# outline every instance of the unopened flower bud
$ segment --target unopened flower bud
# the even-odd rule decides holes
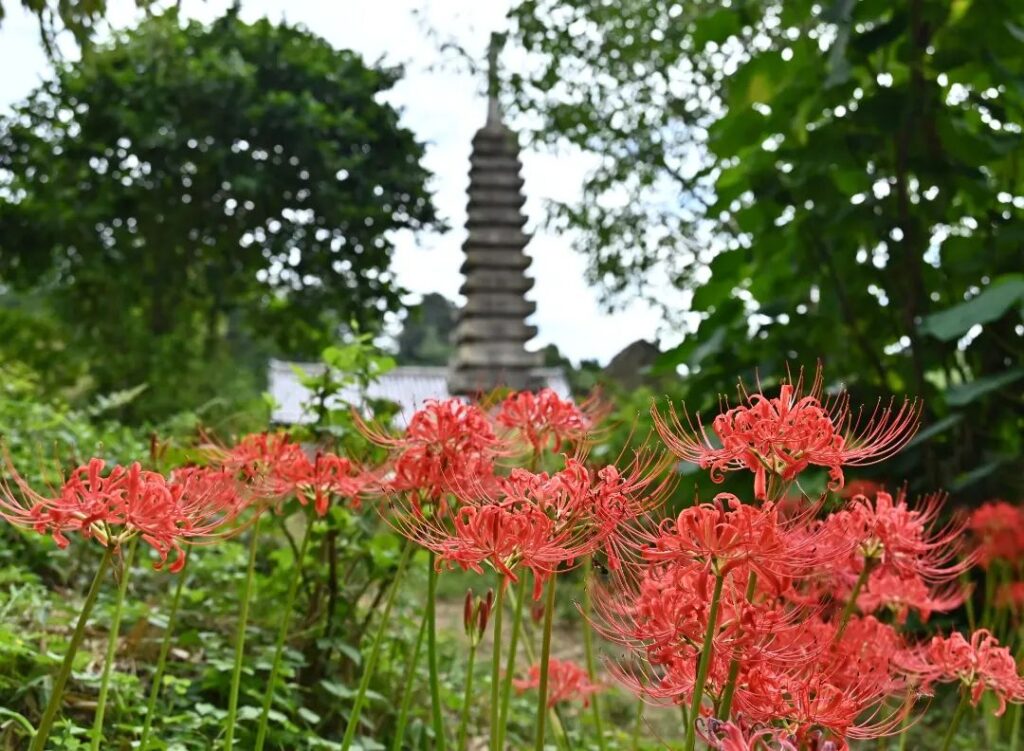
[[[489,590],[486,596],[479,606],[477,618],[477,638],[482,639],[483,635],[486,631],[490,616],[493,610],[494,596],[493,590]]]
[[[464,610],[463,617],[464,629],[467,635],[471,634],[473,623],[473,612],[474,608],[473,593],[471,588],[467,590],[464,602]]]

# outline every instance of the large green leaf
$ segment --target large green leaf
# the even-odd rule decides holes
[[[1017,274],[1005,276],[993,283],[978,295],[970,300],[925,318],[921,325],[921,331],[944,341],[952,341],[966,334],[973,326],[990,322],[1001,318],[1008,310],[1024,301],[1024,275]]]
[[[945,394],[946,402],[952,406],[963,406],[972,402],[987,394],[1000,389],[1024,377],[1024,368],[1016,368],[1006,372],[980,378],[970,382],[952,387]]]

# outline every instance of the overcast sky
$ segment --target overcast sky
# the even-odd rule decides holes
[[[453,230],[443,235],[400,236],[394,265],[400,285],[416,293],[438,292],[455,299],[462,281],[459,271],[468,178],[468,160],[472,135],[483,123],[486,110],[482,82],[438,51],[438,41],[426,32],[429,27],[483,59],[490,31],[503,29],[507,0],[279,0],[242,0],[243,17],[250,20],[262,16],[303,24],[338,47],[354,49],[372,61],[406,65],[406,75],[388,99],[403,112],[402,121],[427,145],[425,165],[435,176],[432,186],[438,208]],[[639,302],[612,316],[601,312],[596,293],[583,282],[584,260],[571,250],[569,239],[538,230],[545,198],[570,198],[577,193],[588,164],[584,156],[523,152],[529,225],[536,233],[528,249],[534,260],[530,273],[537,282],[530,295],[538,304],[533,320],[540,329],[531,349],[554,342],[570,359],[596,358],[604,362],[637,338],[655,338],[660,316]],[[4,3],[8,15],[0,30],[0,109],[21,99],[48,74],[48,64],[41,50],[37,22],[12,0]],[[220,14],[231,2],[224,0],[183,0],[183,11],[189,15],[208,20]],[[135,15],[130,3],[113,0],[110,19],[114,25],[130,24]]]

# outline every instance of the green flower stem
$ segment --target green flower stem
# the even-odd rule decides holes
[[[492,664],[490,706],[490,735],[492,751],[500,751],[501,728],[500,723],[500,702],[499,695],[501,679],[501,655],[505,584],[503,576],[499,575],[498,578],[496,598],[493,609],[494,624],[492,634]]]
[[[431,551],[428,560],[427,632],[428,650],[428,660],[432,713],[432,721],[435,738],[435,750],[444,751],[446,747],[444,721],[442,712],[437,654],[436,623],[436,604],[437,572],[435,564],[435,553]]]
[[[700,656],[687,727],[685,751],[694,751],[696,742],[696,723],[700,715],[700,709],[710,664],[714,637],[717,630],[718,615],[724,580],[723,574],[716,574],[715,583],[708,618],[708,623]]]
[[[228,714],[226,719],[223,751],[231,751],[233,747],[244,654],[246,632],[258,545],[260,520],[258,517],[253,524],[251,532],[247,570],[242,592],[236,634],[234,663],[229,698]]]
[[[286,596],[285,605],[280,620],[272,665],[261,709],[255,746],[255,751],[262,751],[265,743],[271,706],[275,687],[280,669],[286,639],[303,571],[304,563],[314,524],[314,517],[309,513],[306,517],[306,525],[301,543],[296,555]]]
[[[637,704],[637,708],[630,746],[631,751],[639,751],[639,738],[643,720],[644,704],[643,700],[638,700]]]
[[[965,571],[961,573],[959,578],[962,589],[965,594],[964,603],[968,621],[969,630],[972,634],[976,629],[976,617],[971,589],[969,572]]]
[[[548,712],[547,703],[548,697],[549,665],[551,649],[551,642],[557,575],[553,572],[548,582],[543,627],[536,723],[535,751],[544,751],[545,727]]]
[[[558,705],[551,708],[551,720],[553,728],[557,731],[556,735],[559,747],[565,751],[573,751],[571,742],[563,715]]]
[[[865,560],[864,565],[841,615],[838,628],[833,638],[833,643],[839,642],[843,635],[850,619],[856,607],[857,599],[861,591],[867,582],[875,566],[873,560]]]
[[[583,578],[584,584],[583,607],[583,636],[586,666],[590,683],[597,683],[596,666],[593,645],[593,631],[591,623],[592,607],[592,598],[589,583],[592,565],[592,558],[588,555],[583,564]],[[599,751],[606,751],[600,700],[599,696],[595,693],[590,698],[595,731],[597,738]]]
[[[535,636],[532,632],[529,619],[524,619],[522,622],[523,631],[526,638],[522,642],[525,654],[530,665],[539,664],[532,647],[531,642],[535,640]],[[561,723],[555,709],[550,707],[548,719],[552,726],[561,735],[565,735],[566,731]],[[568,745],[568,738],[565,736],[563,745]]]
[[[30,751],[44,751],[55,717],[61,706],[65,686],[72,670],[74,659],[83,639],[87,621],[94,607],[106,572],[111,562],[113,551],[108,546],[104,553],[91,584],[60,668],[54,681],[50,698],[30,746]]]
[[[517,585],[511,633],[505,667],[505,673],[502,679],[499,720],[498,724],[499,732],[497,749],[502,749],[504,745],[510,702],[512,682],[514,676],[519,637],[522,629],[522,615],[527,589],[526,573],[520,575],[520,579]]]
[[[91,751],[99,751],[101,743],[106,704],[108,696],[112,668],[116,658],[117,645],[128,581],[130,577],[132,564],[139,537],[134,536],[129,543],[127,552],[123,558],[122,572],[116,598],[113,619],[110,627],[100,688],[95,714],[90,747]]]
[[[184,570],[177,575],[178,580],[173,597],[169,616],[161,646],[147,704],[147,708],[138,751],[148,751],[148,747],[156,704],[161,690],[161,686],[171,643],[176,623],[177,615],[184,586],[186,575]]]
[[[408,716],[418,663],[427,627],[427,619],[425,614],[422,619],[413,651],[409,659],[405,672],[403,693],[392,747],[392,751],[400,751],[404,740],[405,731],[408,721]]]
[[[718,712],[718,718],[724,721],[728,720],[736,684],[741,666],[738,654],[734,654],[730,664],[727,680],[721,700]],[[757,571],[751,570],[749,574],[745,595],[747,603],[752,603],[756,589],[757,579]]]
[[[457,745],[458,751],[467,751],[467,732],[470,709],[473,698],[473,683],[477,645],[475,638],[471,640],[467,666],[466,680],[457,739]]]
[[[991,628],[992,607],[994,606],[995,597],[998,561],[993,561],[991,566],[985,572],[985,595],[981,618],[979,622],[982,627]]]
[[[1012,724],[1011,729],[1009,751],[1018,751],[1021,733],[1022,705],[1018,703],[1013,705],[1012,710]]]
[[[906,751],[909,733],[910,719],[908,714],[906,718],[904,718],[899,736],[899,741],[897,745],[898,751]]]
[[[968,706],[969,698],[969,692],[962,688],[960,701],[954,713],[941,747],[941,751],[949,751],[951,745],[963,716]]]
[[[396,596],[413,550],[413,544],[407,540],[405,545],[389,592],[383,608],[372,645],[370,654],[364,665],[363,672],[342,742],[342,751],[348,751],[354,739],[370,682],[374,673]]]

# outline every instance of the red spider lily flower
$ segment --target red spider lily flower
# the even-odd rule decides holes
[[[441,401],[430,400],[413,416],[402,436],[394,437],[381,429],[370,426],[357,416],[357,422],[368,439],[395,452],[391,477],[385,483],[385,491],[415,493],[417,504],[422,493],[428,501],[437,501],[456,484],[493,473],[493,462],[496,456],[506,452],[506,448],[496,435],[489,417],[480,407],[454,398]]]
[[[733,722],[724,722],[714,718],[700,718],[697,723],[698,733],[712,751],[798,751],[797,746],[777,728],[761,727],[747,728],[741,721]],[[834,743],[832,746],[821,746],[821,751],[835,751]]]
[[[857,605],[861,612],[870,613],[883,609],[891,610],[898,624],[904,624],[911,609],[916,611],[925,623],[933,612],[948,612],[962,605],[965,598],[963,590],[956,581],[938,589],[931,587],[919,577],[915,575],[901,575],[882,570],[875,570],[870,576],[866,586],[857,598]]]
[[[803,378],[781,384],[779,396],[771,398],[761,393],[749,394],[741,389],[742,405],[725,411],[713,420],[713,430],[718,441],[713,441],[698,416],[695,423],[684,411],[682,420],[672,405],[666,417],[655,408],[652,413],[656,428],[669,449],[680,458],[710,470],[713,481],[722,482],[726,471],[746,469],[755,474],[755,498],[767,501],[769,476],[788,483],[810,465],[828,468],[833,491],[842,488],[844,483],[843,467],[874,464],[896,453],[912,438],[917,429],[920,412],[920,403],[906,400],[896,409],[891,401],[887,406],[878,405],[865,422],[861,412],[853,413],[849,406],[849,396],[844,392],[823,401],[823,379],[819,368],[807,394],[803,393]]]
[[[856,548],[850,569],[859,572],[863,561],[899,577],[918,578],[929,584],[941,583],[954,579],[969,568],[973,561],[971,556],[958,560],[963,547],[964,522],[958,520],[937,529],[935,524],[945,498],[944,494],[934,494],[923,499],[916,508],[911,508],[903,491],[895,496],[880,490],[873,499],[863,496],[854,497],[846,509],[831,515],[825,522],[825,535],[854,542]]]
[[[502,402],[496,416],[496,423],[522,436],[536,454],[548,448],[556,452],[560,452],[565,444],[578,445],[584,440],[595,421],[595,414],[588,414],[588,407],[592,410],[594,402],[586,403],[579,406],[568,400],[563,400],[549,387],[536,392],[522,391],[511,394]]]
[[[885,484],[872,480],[859,478],[852,481],[846,482],[840,494],[843,499],[849,500],[859,495],[870,496],[885,490]]]
[[[287,433],[265,433],[248,434],[231,447],[209,446],[209,453],[218,465],[230,471],[236,472],[247,481],[262,481],[272,475],[277,468],[298,461],[305,457],[302,447],[293,441]]]
[[[684,509],[676,519],[663,521],[649,547],[643,551],[643,557],[653,561],[689,560],[699,564],[709,572],[726,575],[738,566],[748,566],[769,582],[781,587],[781,580],[806,570],[815,549],[812,538],[789,534],[789,530],[796,529],[806,522],[806,517],[797,517],[782,523],[775,505],[769,502],[760,508],[744,504],[733,494],[719,494],[713,503],[706,503]]]
[[[548,707],[553,709],[558,703],[572,701],[581,701],[584,707],[589,706],[590,696],[604,689],[601,684],[590,682],[587,671],[574,663],[551,658],[548,663]],[[536,664],[530,667],[526,679],[513,679],[513,684],[519,692],[538,688],[540,681],[540,665]]]
[[[351,498],[353,507],[358,509],[360,505],[360,495],[369,482],[369,476],[353,465],[348,459],[329,453],[318,453],[312,461],[305,453],[295,454],[280,462],[271,470],[265,481],[266,491],[270,496],[279,498],[295,495],[303,506],[312,499],[315,511],[320,516],[326,514],[331,496]]]
[[[976,541],[978,563],[986,569],[996,560],[1015,562],[1024,559],[1024,508],[998,500],[986,503],[974,510],[970,516],[968,526]]]
[[[631,554],[644,544],[643,526],[654,511],[660,508],[673,489],[676,479],[666,473],[671,460],[667,457],[658,458],[642,450],[635,453],[633,460],[623,471],[610,464],[586,476],[590,486],[589,492],[581,496],[585,505],[585,510],[593,527],[594,542],[606,555],[608,566],[613,571],[619,568],[624,555]]]
[[[588,522],[586,498],[590,486],[580,481],[580,474],[586,475],[586,468],[570,459],[565,470],[552,476],[514,469],[508,477],[473,478],[452,489],[460,502],[457,508],[442,507],[424,511],[412,500],[403,508],[403,497],[392,498],[395,513],[389,520],[402,534],[436,553],[438,566],[446,563],[479,573],[485,563],[510,581],[518,581],[520,569],[531,571],[534,578],[534,597],[539,599],[544,581],[562,565],[570,565],[595,549],[598,539]]]
[[[634,692],[657,702],[681,703],[692,698],[698,653],[708,627],[710,612],[710,578],[704,565],[683,561],[664,564],[643,564],[638,575],[625,569],[614,576],[610,585],[595,585],[593,626],[606,638],[629,649],[636,659],[631,666],[613,666],[613,673]],[[726,683],[731,659],[736,658],[753,663],[777,659],[795,659],[780,655],[778,650],[789,650],[787,635],[803,627],[794,610],[788,611],[781,607],[770,583],[758,581],[753,601],[748,603],[745,591],[750,571],[745,567],[738,567],[725,577],[714,637],[706,691],[711,696],[719,695]]]
[[[74,533],[96,540],[106,547],[118,548],[136,534],[156,550],[160,559],[155,568],[162,568],[172,553],[175,557],[168,569],[173,572],[181,571],[185,563],[184,543],[210,537],[234,518],[241,504],[233,477],[203,470],[180,470],[170,482],[162,474],[142,470],[138,462],[126,468],[115,464],[106,474],[104,461],[96,458],[73,470],[58,492],[50,497],[33,491],[15,470],[9,468],[19,494],[17,498],[5,482],[0,495],[0,514],[16,525],[51,535],[60,548],[69,545],[68,534]]]
[[[1018,673],[1016,662],[1009,649],[1000,645],[997,639],[985,628],[973,632],[969,642],[958,631],[947,637],[935,636],[928,644],[916,651],[902,656],[902,667],[909,673],[922,678],[926,690],[936,682],[960,682],[970,693],[972,706],[977,706],[984,692],[989,689],[998,698],[999,706],[995,714],[1000,717],[1005,711],[1007,702],[1024,703],[1024,681]]]

